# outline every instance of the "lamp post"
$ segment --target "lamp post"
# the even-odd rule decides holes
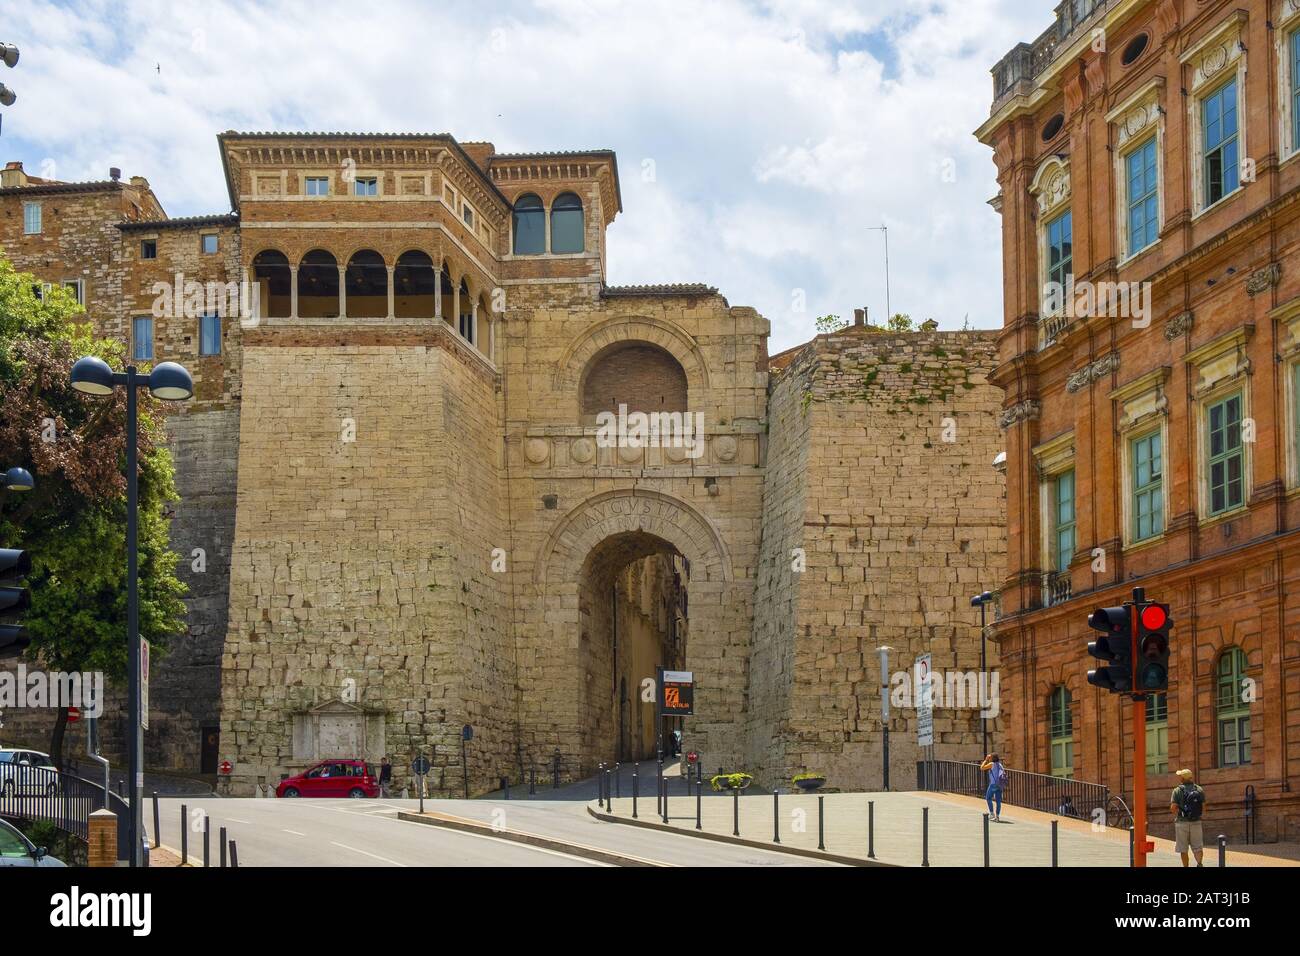
[[[28,492],[34,489],[34,481],[30,473],[22,467],[14,467],[7,470],[4,480],[4,490],[15,492]]]
[[[970,603],[972,607],[976,606],[980,607],[981,623],[981,648],[980,665],[981,671],[980,680],[988,682],[986,658],[986,607],[993,599],[993,592],[986,591],[971,598]],[[981,707],[982,758],[989,753],[986,708]]]
[[[193,394],[193,382],[189,372],[181,365],[171,362],[160,363],[148,375],[140,375],[133,364],[122,373],[114,373],[107,363],[96,357],[89,356],[78,359],[71,371],[71,384],[77,390],[88,395],[107,396],[118,386],[126,387],[127,573],[128,599],[128,735],[129,791],[131,814],[128,830],[131,849],[130,866],[141,866],[143,755],[141,700],[140,646],[138,626],[138,570],[137,566],[138,508],[138,472],[137,459],[138,425],[137,390],[146,387],[155,398],[171,401],[187,401]]]
[[[890,765],[889,756],[889,686],[888,655],[892,648],[887,646],[879,647],[881,675],[881,700],[883,740],[882,758],[883,768],[883,788],[886,792],[890,789],[889,770]]]

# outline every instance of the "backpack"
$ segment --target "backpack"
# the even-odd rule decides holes
[[[1199,786],[1193,785],[1182,785],[1182,798],[1179,804],[1180,818],[1191,821],[1200,820],[1205,800],[1204,792]]]
[[[993,782],[996,787],[1004,790],[1009,781],[1009,775],[1004,766],[1000,763],[993,766],[994,774]]]

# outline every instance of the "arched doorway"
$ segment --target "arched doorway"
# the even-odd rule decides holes
[[[734,580],[729,551],[716,527],[700,510],[681,498],[647,488],[626,488],[599,493],[577,504],[552,528],[533,565],[534,608],[523,702],[523,731],[542,754],[560,750],[566,778],[590,775],[601,761],[618,760],[621,745],[625,759],[652,756],[655,733],[652,704],[642,702],[642,680],[653,677],[656,664],[689,670],[695,675],[695,716],[684,720],[684,746],[701,751],[709,766],[737,766],[744,758],[745,675],[752,596],[746,581]]]

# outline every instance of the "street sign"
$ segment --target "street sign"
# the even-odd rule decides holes
[[[430,768],[430,761],[424,755],[418,755],[412,763],[411,768],[414,774],[421,777],[427,774]]]
[[[666,670],[660,666],[658,673],[657,711],[661,717],[680,717],[693,715],[693,672]]]
[[[74,706],[67,709],[67,721],[69,724],[78,722],[81,718],[80,710]]]
[[[689,751],[687,754],[687,759],[688,763],[693,764],[698,762],[699,756],[697,752],[693,751]]]
[[[463,726],[462,733],[462,740],[469,741],[473,739],[473,730],[471,726],[467,724]]]
[[[140,704],[141,710],[140,727],[145,730],[149,730],[149,677],[150,647],[149,642],[141,638],[140,643]]]
[[[916,704],[918,713],[917,732],[919,746],[932,746],[934,742],[933,729],[933,680],[931,655],[927,653],[918,657],[916,665]]]
[[[220,774],[228,776],[233,773],[233,766],[229,760],[225,760],[220,763],[219,770]]]

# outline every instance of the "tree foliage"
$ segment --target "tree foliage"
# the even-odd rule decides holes
[[[126,675],[126,570],[125,389],[101,398],[82,395],[70,386],[70,366],[83,354],[97,354],[117,370],[123,367],[124,350],[118,342],[93,339],[92,329],[71,294],[61,289],[47,289],[43,298],[35,294],[36,281],[0,257],[0,470],[19,464],[31,470],[37,488],[24,494],[0,492],[0,543],[29,550],[33,567],[28,579],[32,605],[22,619],[33,641],[25,654],[58,671],[102,671],[108,679],[121,681]],[[162,653],[170,637],[184,629],[184,586],[175,575],[177,556],[169,547],[165,506],[177,498],[172,465],[154,400],[140,393],[138,444],[139,476],[138,544],[140,634]]]

